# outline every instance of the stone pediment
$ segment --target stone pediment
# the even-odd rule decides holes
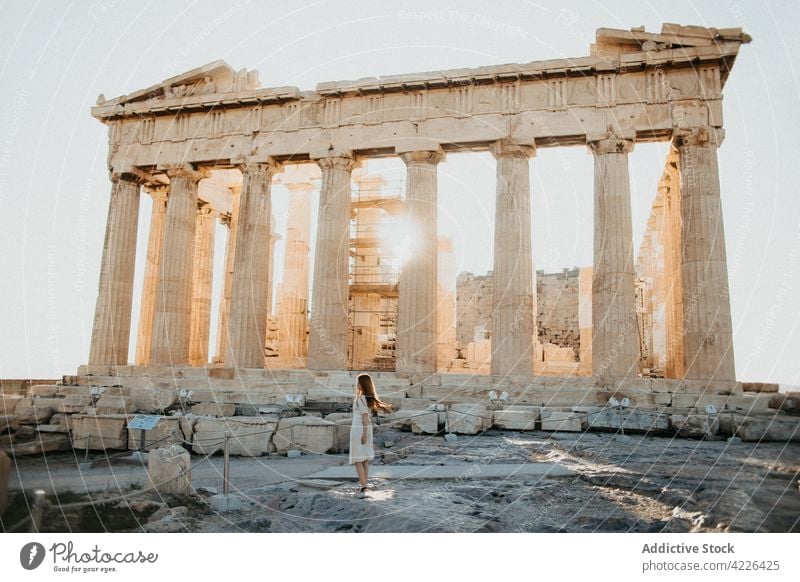
[[[103,95],[98,96],[97,106],[113,106],[144,102],[153,103],[175,99],[183,99],[235,92],[242,92],[254,90],[260,87],[257,71],[250,71],[243,69],[237,72],[221,59],[172,77],[150,87],[106,101]]]

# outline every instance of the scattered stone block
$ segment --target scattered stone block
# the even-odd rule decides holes
[[[336,424],[330,421],[315,417],[304,416],[299,417],[280,419],[273,440],[274,445],[279,453],[292,449],[298,449],[304,452],[322,454],[331,450],[334,446],[336,430]]]
[[[742,390],[745,392],[768,393],[777,393],[779,389],[779,385],[775,383],[744,382],[742,384]]]
[[[28,442],[23,442],[15,441],[11,446],[11,454],[15,456],[40,454],[68,449],[70,441],[67,435],[57,434],[44,436]]]
[[[244,456],[259,456],[275,450],[271,441],[277,425],[277,420],[264,417],[241,417],[219,418],[203,417],[197,419],[194,429],[192,451],[199,454],[210,454],[223,450],[225,433],[231,433],[229,444],[230,454]]]
[[[235,415],[236,409],[236,405],[232,403],[200,403],[192,406],[191,410],[192,414],[199,416],[222,417],[231,417]]]
[[[719,415],[710,415],[698,413],[699,414],[674,414],[670,415],[670,424],[679,437],[704,439],[702,438],[713,438],[719,431],[720,426]]]
[[[85,411],[87,407],[92,406],[92,399],[90,395],[82,394],[71,394],[60,400],[54,412],[69,414],[81,413]]]
[[[139,450],[141,441],[142,432],[145,433],[145,450],[148,451],[154,449],[182,443],[183,437],[179,417],[162,417],[152,430],[145,431],[134,429],[128,429],[128,448],[131,450]]]
[[[209,502],[212,509],[220,513],[224,513],[241,510],[241,498],[235,495],[229,494],[219,494],[210,497]]]
[[[302,454],[300,450],[296,449],[289,449],[286,453],[288,458],[297,458],[301,457]]]
[[[0,415],[0,433],[8,431],[15,431],[19,427],[19,423],[18,418],[14,415]]]
[[[148,476],[152,484],[163,494],[189,495],[192,491],[191,480],[191,457],[188,451],[178,445],[171,445],[167,447],[156,448],[148,454]]]
[[[697,404],[699,394],[683,393],[676,393],[672,395],[671,406],[675,408],[694,408]]]
[[[33,439],[36,435],[34,425],[20,425],[16,430],[14,435],[17,441],[21,441]]]
[[[32,385],[29,392],[31,396],[36,397],[54,397],[57,395],[58,387],[57,385]]]
[[[747,416],[736,414],[720,413],[720,429],[723,434],[740,437],[744,441],[754,442],[761,441],[792,442],[800,442],[800,422],[796,419],[781,418],[776,415]]]
[[[0,395],[0,415],[14,415],[18,403],[25,398],[21,396],[16,396]]]
[[[486,430],[492,426],[492,412],[484,406],[474,404],[465,403],[461,404],[452,404],[446,414],[446,429],[449,433],[464,434],[477,434]]]
[[[123,415],[74,415],[72,419],[72,431],[73,447],[82,449],[88,448],[92,450],[119,449],[127,449],[128,445],[127,430],[126,431],[127,417]]]
[[[768,403],[769,408],[781,410],[789,414],[800,414],[800,393],[796,392],[792,392],[783,394],[772,396]]]
[[[179,421],[179,424],[184,441],[186,445],[193,442],[193,438],[195,426],[198,418],[193,415],[182,415],[177,417]]]
[[[178,391],[173,388],[138,387],[130,389],[136,411],[147,413],[154,413],[161,412],[175,405],[178,401]]]
[[[510,406],[499,410],[494,411],[492,423],[497,428],[508,430],[534,430],[539,416],[539,409],[532,407]]]
[[[22,398],[17,404],[15,410],[18,424],[39,424],[46,423],[52,416],[54,412],[53,406],[49,399],[29,398]]]
[[[669,427],[669,420],[667,415],[656,412],[633,409],[622,409],[621,414],[619,410],[614,408],[608,408],[595,412],[588,413],[588,420],[589,428],[596,429],[617,430],[622,429],[626,431],[639,432],[666,431]]]
[[[544,409],[540,410],[541,430],[548,431],[571,432],[582,432],[582,419],[580,413],[570,412],[555,411]]]
[[[116,396],[103,394],[94,406],[96,414],[132,414],[136,411],[133,398],[125,396]]]
[[[40,433],[55,433],[66,434],[70,432],[67,426],[62,424],[45,424],[36,426],[36,431]]]

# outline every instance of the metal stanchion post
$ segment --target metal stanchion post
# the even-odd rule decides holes
[[[224,481],[223,486],[223,494],[228,496],[229,492],[229,488],[230,478],[229,472],[230,468],[230,450],[229,446],[230,432],[226,432],[224,442],[224,462],[223,477]]]
[[[34,491],[34,498],[31,510],[31,533],[39,533],[41,526],[44,508],[46,501],[46,495],[44,490],[38,489]]]

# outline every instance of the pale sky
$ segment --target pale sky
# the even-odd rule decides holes
[[[1,2],[0,9],[0,255],[0,378],[57,378],[87,361],[110,188],[106,170],[107,129],[88,113],[100,92],[111,99],[220,58],[236,69],[258,69],[262,87],[293,85],[307,91],[323,81],[587,55],[596,28],[645,26],[647,31],[659,31],[663,21],[722,28],[740,26],[755,39],[743,47],[724,90],[725,139],[719,157],[738,379],[800,384],[800,317],[796,302],[800,292],[800,142],[796,136],[800,90],[795,61],[800,55],[800,41],[795,28],[800,19],[800,4],[794,1],[666,2],[577,2],[564,9],[561,2],[492,1],[316,2],[124,2],[97,0],[90,2]],[[592,157],[582,148],[542,149],[531,162],[533,243],[535,267],[547,271],[592,264]],[[487,154],[451,155],[439,168],[440,232],[455,238],[457,269],[481,273],[491,268],[495,180],[494,160]],[[666,144],[639,144],[630,157],[635,243],[640,241],[666,155]],[[273,188],[273,208],[279,233],[285,230],[288,192],[277,186]],[[402,176],[399,159],[370,164],[391,179]],[[140,218],[140,258],[146,244],[149,202],[144,200]],[[223,235],[218,237],[217,272],[221,271]],[[278,244],[276,274],[280,276],[282,247]],[[144,269],[137,263],[137,295]],[[138,296],[134,304],[134,331],[138,312]]]

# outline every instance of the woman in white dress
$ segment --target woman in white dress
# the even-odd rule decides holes
[[[367,374],[362,374],[357,377],[356,388],[356,393],[353,405],[353,415],[350,435],[349,464],[355,464],[359,481],[359,497],[365,497],[365,491],[367,487],[368,469],[369,461],[374,458],[373,434],[370,416],[372,411],[379,410],[390,412],[391,406],[381,401],[378,397],[371,377]]]

